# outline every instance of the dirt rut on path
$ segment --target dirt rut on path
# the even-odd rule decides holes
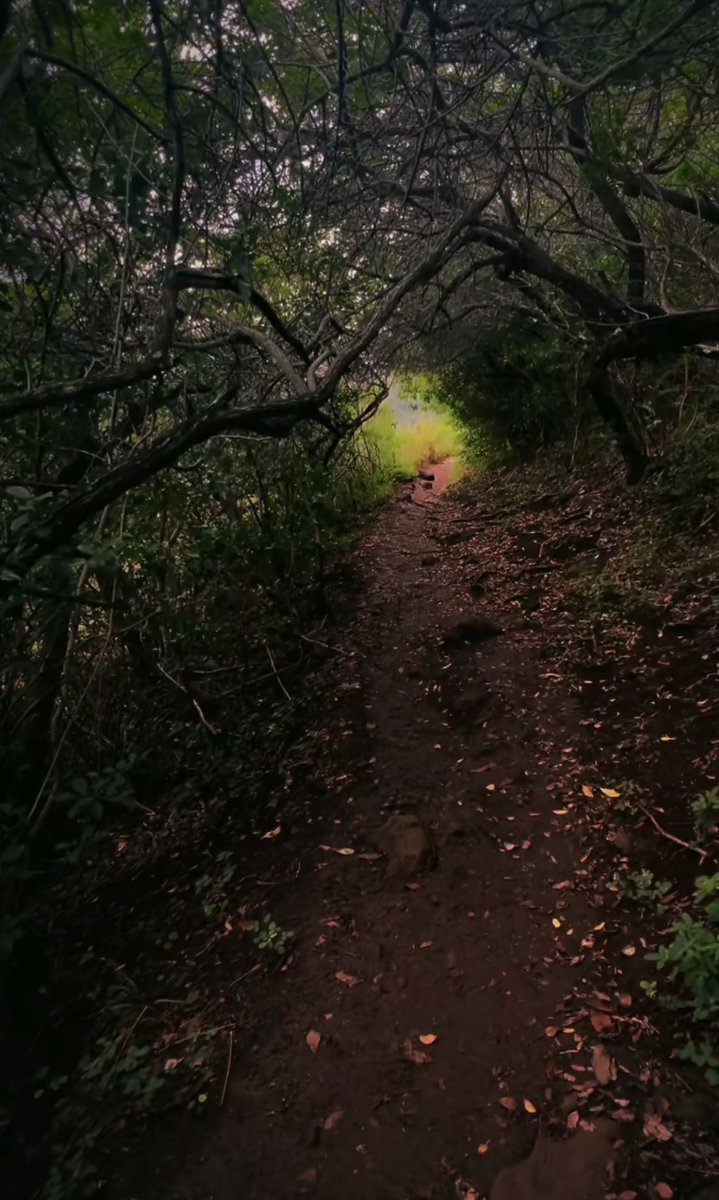
[[[195,1200],[282,1200],[302,1193],[326,1200],[420,1200],[488,1194],[500,1170],[531,1152],[544,1108],[561,1104],[545,1031],[573,988],[578,950],[600,918],[571,884],[582,852],[562,830],[562,796],[556,790],[555,761],[576,733],[580,717],[571,694],[551,695],[552,754],[542,739],[550,703],[541,663],[516,612],[485,610],[479,598],[483,561],[466,553],[467,511],[458,501],[417,484],[385,509],[359,554],[365,585],[357,618],[342,643],[346,651],[331,708],[334,738],[325,767],[334,794],[325,815],[304,833],[297,880],[276,891],[277,913],[297,934],[297,955],[286,970],[254,984],[257,1026],[237,1039],[225,1100],[182,1151],[159,1152],[154,1173],[130,1193]],[[416,873],[391,872],[377,850],[375,837],[388,816],[415,813],[433,849]],[[580,1162],[577,1187],[568,1177],[552,1196],[591,1200],[604,1194]],[[479,618],[497,626],[477,641],[448,636],[459,624]]]

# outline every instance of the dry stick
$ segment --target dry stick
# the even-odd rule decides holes
[[[640,801],[633,801],[636,805],[645,815],[649,819],[660,835],[671,841],[681,847],[694,852],[698,854],[702,862],[709,856],[708,852],[677,837],[666,830],[663,827],[649,810]]]
[[[351,658],[355,656],[354,655],[338,646],[332,646],[315,638],[300,634],[300,639],[307,642],[324,648],[332,652],[341,654]]]
[[[288,700],[291,702],[292,698],[281,679],[276,667],[272,654],[267,641],[265,641],[264,644],[272,669],[280,687]]]
[[[233,1054],[234,1035],[232,1029],[229,1032],[229,1047],[226,1071],[224,1081],[220,1102],[220,1106],[223,1106],[225,1100],[229,1079]]]

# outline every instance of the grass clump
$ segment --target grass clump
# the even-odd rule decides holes
[[[394,482],[413,478],[422,465],[438,463],[447,458],[460,458],[465,450],[463,431],[449,410],[432,396],[426,385],[420,380],[403,380],[393,391],[374,418],[366,426],[364,436],[377,457],[383,474]]]

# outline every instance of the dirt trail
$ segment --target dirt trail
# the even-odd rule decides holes
[[[415,1200],[487,1193],[500,1168],[529,1153],[544,1109],[561,1098],[547,1075],[547,1027],[570,1019],[556,1016],[576,986],[582,943],[599,920],[583,896],[569,888],[582,851],[564,831],[556,762],[570,752],[580,715],[571,694],[552,695],[527,623],[513,611],[487,610],[473,593],[482,590],[482,556],[467,552],[467,512],[457,500],[439,494],[451,468],[443,468],[430,491],[419,482],[385,509],[359,554],[366,584],[357,617],[346,638],[331,719],[333,741],[324,765],[333,798],[325,817],[303,834],[307,845],[273,911],[297,934],[298,953],[285,971],[257,983],[251,1006],[259,1014],[257,1027],[236,1038],[224,1107],[211,1115],[199,1141],[196,1126],[183,1149],[175,1145],[129,1193],[200,1200],[280,1200],[304,1193],[326,1200]],[[436,847],[436,866],[408,877],[389,875],[373,841],[381,825],[393,813],[416,813]],[[469,645],[451,634],[454,625],[480,614],[504,631]],[[306,1042],[310,1030],[321,1035],[316,1053]],[[551,744],[543,735],[551,704]]]
[[[281,969],[244,971],[224,989],[228,1010],[248,1013],[246,1029],[233,1028],[221,1102],[207,1103],[204,1125],[187,1116],[129,1163],[116,1200],[286,1200],[300,1194],[327,1200],[578,1200],[657,1195],[668,1110],[680,1117],[682,1088],[660,1086],[648,1020],[632,1007],[646,941],[589,867],[608,850],[607,814],[591,807],[618,768],[613,758],[626,718],[616,719],[614,684],[604,684],[608,714],[596,719],[596,639],[576,636],[550,581],[578,554],[606,555],[581,522],[594,506],[578,487],[519,503],[495,488],[482,512],[475,497],[443,492],[452,464],[442,464],[431,487],[420,479],[385,508],[357,555],[363,589],[352,624],[341,639],[315,765],[299,764],[280,834],[256,845],[247,885],[280,925],[296,934],[292,956]],[[649,1190],[629,1191],[621,1154],[608,1192],[600,1181],[609,1144],[635,1131],[634,1166]],[[656,719],[651,686],[646,718],[632,718],[642,746],[673,747],[674,740],[645,735]],[[691,1163],[708,1158],[700,1127]],[[399,851],[389,845],[389,832],[401,825]],[[500,1171],[527,1158],[518,1176]]]

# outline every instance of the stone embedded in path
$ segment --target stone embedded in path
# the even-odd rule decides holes
[[[500,1172],[490,1190],[490,1200],[603,1200],[605,1171],[613,1156],[612,1145],[617,1134],[616,1127],[611,1120],[596,1120],[594,1131],[581,1130],[567,1140],[555,1141],[540,1132],[532,1152],[527,1159]]]
[[[430,832],[415,813],[393,814],[389,817],[375,834],[373,840],[376,845],[388,859],[387,874],[406,876],[414,873],[423,867],[432,867],[436,859],[436,849]]]
[[[477,645],[500,635],[504,632],[502,628],[489,618],[479,616],[459,622],[448,631],[444,639],[444,644],[446,648],[458,647],[464,645]]]

